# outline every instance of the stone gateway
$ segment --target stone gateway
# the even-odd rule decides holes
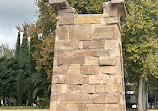
[[[58,14],[57,19],[57,23],[55,43],[54,64],[53,70],[52,87],[51,96],[50,111],[126,111],[125,106],[125,100],[124,77],[123,68],[121,35],[120,20],[121,17],[126,17],[126,13],[123,0],[113,0],[109,2],[106,2],[103,4],[104,10],[103,14],[83,15],[78,15],[74,8],[70,7],[69,3],[65,0],[50,0],[50,4],[57,10]]]

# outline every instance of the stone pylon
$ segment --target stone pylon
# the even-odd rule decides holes
[[[77,14],[74,8],[70,7],[69,3],[65,0],[50,0],[50,3],[58,12],[55,44],[54,65],[53,70],[52,87],[51,96],[50,111],[125,111],[125,100],[124,77],[123,68],[121,35],[120,20],[121,17],[126,17],[126,13],[123,0],[113,0],[109,2],[106,2],[103,4],[104,10],[103,14],[83,15]]]

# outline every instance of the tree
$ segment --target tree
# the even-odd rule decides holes
[[[157,35],[158,13],[158,2],[153,0],[138,0],[136,1],[132,0],[128,0],[126,1],[127,7],[127,11],[128,13],[126,21],[122,22],[124,23],[123,28],[123,37],[122,35],[123,41],[123,50],[124,62],[125,70],[131,75],[135,78],[139,78],[139,85],[138,104],[138,109],[139,111],[143,111],[143,93],[144,81],[148,74],[154,74],[156,73],[151,73],[146,66],[150,62],[145,62],[147,58],[150,53],[155,54],[157,50],[157,46],[156,48],[157,42]]]
[[[19,63],[20,65],[19,72],[17,78],[17,91],[18,101],[18,105],[22,105],[22,103],[20,102],[22,102],[21,98],[22,99],[26,101],[28,93],[28,84],[29,68],[29,61],[28,46],[28,40],[27,29],[28,25],[25,21],[23,24],[23,38],[22,43],[20,49]]]
[[[20,50],[20,33],[21,31],[20,26],[16,26],[16,27],[18,31],[18,36],[16,46],[15,57],[18,61],[19,60]]]
[[[3,99],[4,101],[4,98],[9,98],[9,105],[11,101],[10,102],[11,98],[15,98],[15,100],[17,96],[16,95],[16,79],[17,71],[19,66],[16,60],[13,57],[9,58],[4,57],[0,58],[0,89],[1,89],[0,91],[0,95]]]

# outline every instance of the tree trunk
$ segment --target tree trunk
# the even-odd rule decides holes
[[[157,96],[157,93],[156,93],[154,101],[154,108],[156,108],[157,98],[158,94]]]
[[[138,99],[138,111],[143,111],[143,81],[144,77],[143,76],[145,75],[141,74],[139,78],[139,86]]]
[[[146,83],[144,79],[143,82],[143,110],[146,111],[147,109],[147,94]]]

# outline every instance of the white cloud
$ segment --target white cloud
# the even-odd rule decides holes
[[[37,6],[34,4],[34,0],[0,0],[0,44],[9,44],[10,47],[14,47],[16,42],[17,36],[17,31],[15,27],[17,24],[21,25],[27,18],[30,21],[34,21],[38,18],[35,15],[35,11],[37,10]]]

